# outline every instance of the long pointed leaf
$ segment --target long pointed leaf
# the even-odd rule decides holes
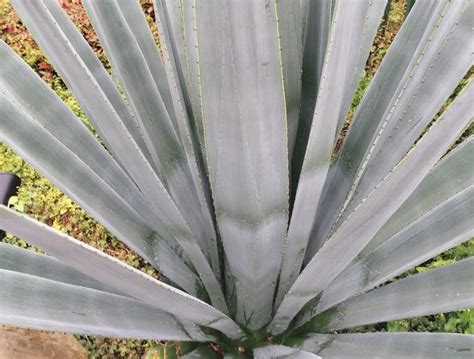
[[[196,341],[205,341],[211,339],[201,331],[198,326],[188,322],[181,323],[167,313],[150,306],[129,298],[88,288],[76,286],[26,274],[0,269],[0,323],[49,330],[116,337],[126,337],[148,339]]]
[[[469,258],[444,267],[434,269],[421,273],[374,290],[363,295],[348,300],[317,316],[309,323],[304,326],[313,330],[332,331],[361,325],[391,320],[430,315],[437,313],[454,311],[474,306],[474,258]]]
[[[154,2],[155,10],[155,15],[159,30],[160,41],[164,55],[165,67],[169,56],[169,63],[174,63],[176,70],[176,77],[173,81],[178,83],[182,93],[184,105],[188,111],[188,116],[195,119],[199,134],[200,144],[204,144],[203,139],[202,114],[199,83],[198,76],[198,64],[196,44],[194,40],[196,39],[196,33],[194,23],[194,12],[192,0],[168,1],[169,0],[161,1]]]
[[[443,202],[447,200],[468,187],[474,185],[474,160],[474,136],[471,136],[441,160],[426,177],[413,193],[362,251],[361,256],[365,255],[397,233],[420,216],[428,212]]]
[[[196,25],[194,0],[173,1],[169,0],[154,0],[155,12],[167,75],[176,95],[172,97],[178,110],[178,118],[182,125],[187,125],[181,136],[186,140],[190,134],[194,141],[196,156],[201,174],[208,174],[204,159],[205,153],[204,126],[202,116],[202,97],[199,62],[199,55]],[[209,186],[206,182],[206,195],[210,204],[211,203]]]
[[[84,65],[84,61],[91,61],[89,55],[78,56],[78,50],[84,51],[81,42],[77,41],[71,42],[67,39],[65,31],[70,28],[65,24],[61,27],[57,24],[56,20],[66,21],[64,16],[54,18],[49,10],[41,1],[29,2],[13,1],[15,8],[42,46],[61,75],[77,98],[79,103],[93,123],[96,128],[107,128],[100,132],[106,134],[109,147],[126,167],[128,172],[133,178],[140,188],[151,201],[159,202],[161,206],[171,202],[159,180],[154,173],[152,168],[138,148],[137,143],[133,141],[123,121],[105,95],[106,91],[110,91],[110,86],[103,90],[96,79],[92,74],[99,70],[93,66],[88,67]],[[169,207],[159,214],[170,213]],[[53,9],[53,2],[47,4]],[[73,32],[66,32],[70,37]],[[103,74],[99,73],[101,80]],[[75,40],[77,36],[71,38]]]
[[[165,0],[155,0],[155,13],[157,21],[167,75],[174,91],[173,99],[178,118],[178,123],[182,129],[181,136],[184,145],[187,152],[190,165],[202,208],[214,210],[209,180],[209,173],[205,149],[205,140],[202,101],[202,88],[199,59],[199,52],[195,0],[185,0],[180,2]],[[220,263],[216,263],[216,238],[212,236],[210,246],[211,260],[216,272],[220,273]],[[200,195],[203,191],[204,198]]]
[[[121,0],[117,2],[120,7],[121,11],[131,29],[152,76],[159,93],[162,98],[175,129],[177,128],[173,105],[172,101],[172,97],[169,84],[167,80],[163,62],[149,26],[144,17],[142,8],[138,2],[125,0]],[[110,53],[112,50],[110,49],[106,52]]]
[[[470,66],[469,54],[473,51],[466,45],[470,34],[470,25],[467,26],[469,10],[465,12],[458,25],[454,25],[460,9],[468,2],[428,1],[418,1],[410,13],[389,49],[376,75],[364,97],[353,120],[337,162],[331,169],[319,207],[324,208],[318,215],[307,257],[308,262],[329,236],[333,224],[347,205],[360,178],[362,168],[369,168],[365,161],[369,152],[376,156],[375,145],[387,155],[387,161],[377,168],[383,171],[377,173],[378,180],[384,177],[395,164],[402,158],[430,121]],[[454,24],[453,33],[443,30]],[[387,142],[387,147],[379,147],[380,141]],[[361,198],[353,203],[358,206]],[[361,196],[365,196],[368,192],[362,191]],[[373,165],[371,171],[378,171]],[[375,181],[370,186],[374,186],[379,182]],[[451,56],[457,52],[461,56]],[[345,218],[351,212],[346,211]],[[333,232],[338,227],[334,225]]]
[[[434,167],[409,198],[397,211],[370,242],[359,255],[360,259],[345,269],[339,276],[325,291],[321,299],[309,306],[299,318],[300,323],[306,322],[308,318],[346,299],[356,291],[357,286],[361,285],[366,289],[371,289],[369,278],[381,278],[387,279],[406,270],[408,264],[412,266],[466,239],[471,235],[469,229],[469,222],[474,214],[465,203],[452,211],[442,213],[448,208],[452,208],[449,200],[460,194],[465,198],[470,194],[464,190],[474,185],[474,161],[474,137],[471,136],[446,156]],[[397,251],[398,255],[394,257],[392,253],[401,244],[400,250],[406,250],[408,254],[402,254]],[[422,226],[431,222],[441,230]],[[380,271],[381,264],[390,271]],[[435,218],[437,214],[442,216],[439,223]],[[406,240],[411,239],[412,247],[408,246]],[[417,228],[416,230],[402,230],[408,227]],[[416,248],[420,249],[419,253],[412,251]],[[374,266],[369,258],[375,259]],[[380,263],[383,257],[387,263]],[[387,240],[392,244],[383,245]],[[422,238],[417,237],[420,230]],[[415,263],[412,258],[418,258]],[[406,263],[403,268],[400,263]],[[375,257],[377,252],[380,259]],[[460,226],[453,226],[453,222]],[[395,235],[401,231],[402,235]],[[454,206],[458,203],[455,199]],[[385,257],[390,252],[389,258]],[[437,207],[437,211],[431,211]],[[456,237],[455,233],[461,234]],[[362,278],[364,285],[360,282]]]
[[[164,272],[164,274],[184,288],[192,288],[197,285],[191,271],[180,261],[174,260],[172,265],[177,267],[176,273],[172,267],[158,265],[163,254],[157,249],[166,247],[166,243],[158,244],[162,239],[129,205],[122,196],[110,189],[105,182],[101,179],[70,150],[63,145],[38,123],[25,114],[19,106],[10,100],[0,91],[0,108],[2,112],[0,119],[0,139],[48,178],[66,194],[72,198],[121,240],[129,246],[137,253]],[[174,275],[177,273],[185,273],[186,275]],[[168,257],[168,264],[172,257]]]
[[[365,292],[390,279],[454,246],[468,240],[474,236],[474,186],[470,186],[457,195],[445,202],[386,241],[374,250],[346,268],[332,284],[324,291],[316,310],[317,314],[350,297]]]
[[[222,292],[204,255],[197,245],[192,233],[175,204],[166,190],[163,183],[129,134],[121,119],[105,96],[104,92],[83,62],[61,28],[57,24],[46,7],[40,2],[15,2],[15,6],[45,48],[46,52],[51,54],[55,64],[62,71],[62,75],[78,98],[81,105],[90,107],[90,112],[101,125],[107,124],[108,143],[151,204],[153,212],[159,218],[155,220],[160,228],[160,233],[169,243],[177,239],[199,273],[214,304],[225,311],[225,306]],[[126,59],[131,56],[135,59],[144,61],[135,41],[129,30],[113,33],[117,35],[128,35],[128,44],[134,51],[119,51],[118,56],[111,57],[112,62],[127,79],[121,77],[122,83],[126,80],[127,86],[123,84],[129,99],[139,101],[131,103],[139,120],[149,136],[159,136],[145,139],[155,164],[165,166],[168,181],[175,184],[180,190],[176,191],[184,203],[183,196],[190,204],[194,195],[186,174],[182,175],[187,165],[182,162],[182,148],[169,121],[169,116],[157,92],[156,86],[146,65],[129,67]],[[115,2],[93,2],[102,12],[106,7],[109,13],[118,12]],[[160,101],[150,101],[142,103],[148,97],[142,91],[147,88],[158,97]],[[101,36],[103,30],[121,29],[120,24],[113,22],[110,26],[97,29]],[[125,37],[118,42],[107,41],[107,47],[118,46],[123,50]],[[160,146],[163,163],[159,162],[153,146]],[[154,120],[155,113],[159,115],[162,122]],[[105,15],[102,20],[110,20],[110,16]],[[93,23],[97,24],[96,16],[92,16]],[[163,125],[159,129],[155,127],[159,122]],[[126,20],[120,15],[122,25]],[[86,1],[84,5],[92,12]],[[138,91],[127,91],[130,87]],[[112,36],[107,39],[118,40]],[[137,83],[141,78],[144,82]]]
[[[387,359],[412,358],[440,359],[449,358],[471,358],[474,351],[474,336],[472,335],[437,333],[365,333],[361,334],[328,334],[330,335],[318,334],[308,335],[301,340],[297,340],[292,346],[318,354],[325,358],[344,359],[377,357]]]
[[[356,181],[357,187],[343,217],[347,218],[350,213],[363,199],[390,171],[405,155],[439,110],[447,98],[455,89],[459,82],[472,65],[472,54],[474,50],[474,44],[470,41],[472,33],[472,14],[474,10],[474,3],[467,1],[449,2],[441,18],[436,25],[436,32],[429,35],[428,44],[417,59],[414,69],[409,73],[408,78],[399,91],[397,98],[387,109],[378,132],[372,141],[372,146],[369,150],[363,163]]]
[[[207,1],[196,3],[196,13],[199,47],[207,157],[218,226],[232,275],[236,278],[237,320],[252,329],[260,328],[270,320],[273,297],[287,224],[288,212],[288,180],[286,118],[278,41],[278,34],[274,4],[250,1]]]
[[[27,114],[76,155],[115,191],[126,200],[129,205],[152,225],[157,217],[150,215],[149,204],[134,183],[123,170],[119,167],[114,159],[92,134],[58,97],[34,72],[31,68],[1,40],[0,45],[0,55],[2,59],[0,66],[0,89],[11,99],[21,106],[23,111]]]
[[[134,142],[148,159],[151,160],[147,149],[139,131],[137,123],[112,80],[85,40],[82,35],[56,1],[52,0],[45,0],[26,2],[13,0],[12,4],[20,17],[41,47],[76,98],[97,132],[118,161],[124,161],[123,153],[117,140],[127,135],[132,137]],[[128,168],[125,162],[124,167]]]
[[[151,161],[150,153],[148,152],[137,122],[114,82],[83,36],[57,1],[53,0],[42,0],[44,5],[63,32],[85,65],[93,76],[98,86],[100,87],[107,99],[111,104],[144,155]]]
[[[341,1],[336,3],[334,21],[329,39],[326,55],[307,147],[304,161],[299,180],[287,238],[280,276],[276,304],[280,303],[281,299],[295,280],[300,271],[318,207],[316,205],[319,201],[329,168],[338,123],[344,118],[355,90],[372,42],[385,7],[385,1],[368,2],[360,1],[355,1],[347,3]]]
[[[182,128],[178,122],[176,132],[151,74],[153,68],[148,66],[147,59],[140,50],[139,41],[132,31],[135,26],[127,22],[124,12],[133,10],[137,11],[138,3],[134,6],[127,6],[125,2],[103,1],[85,1],[84,4],[101,39],[110,50],[109,57],[137,116],[140,120],[145,136],[145,140],[155,161],[158,165],[160,177],[179,211],[174,207],[174,216],[182,220],[181,231],[186,231],[185,238],[177,238],[178,242],[192,261],[206,288],[214,306],[227,312],[223,292],[209,264],[210,256],[207,239],[215,237],[213,224],[208,211],[198,194],[202,188],[195,186],[193,173],[189,166],[190,161],[195,167],[195,159],[188,157],[195,155],[186,152],[178,136]],[[145,22],[144,16],[137,15],[129,20],[136,21],[140,19]],[[124,46],[129,49],[124,52]],[[192,148],[192,143],[187,148]]]
[[[450,146],[461,133],[474,116],[471,100],[474,95],[474,86],[471,82],[467,87],[456,99],[449,108],[398,166],[381,183],[378,188],[371,193],[352,215],[327,242],[313,258],[306,267],[288,293],[279,308],[272,323],[272,330],[276,333],[282,332],[288,325],[291,320],[304,305],[324,290],[362,250],[365,246],[413,192],[441,156],[448,150]],[[387,204],[387,198],[392,199]]]
[[[0,269],[20,273],[26,274],[47,279],[54,281],[97,290],[122,295],[124,294],[92,278],[87,276],[76,270],[64,264],[55,258],[28,250],[12,245],[0,243]]]
[[[42,46],[61,75],[77,98],[79,103],[93,123],[96,128],[105,128],[101,133],[107,134],[106,141],[112,152],[116,153],[117,157],[125,166],[141,189],[151,199],[158,199],[161,205],[169,201],[151,167],[138,148],[136,142],[132,140],[124,121],[118,114],[106,94],[110,91],[110,86],[98,86],[98,80],[92,75],[99,71],[99,82],[105,76],[94,66],[86,67],[84,61],[92,61],[90,56],[86,56],[83,43],[81,43],[67,25],[67,16],[59,16],[59,12],[55,10],[56,17],[52,16],[50,11],[41,1],[33,2],[21,2],[13,1],[15,8]],[[49,8],[54,9],[53,2],[48,2]],[[57,23],[57,19],[64,23],[61,28]],[[72,37],[73,43],[68,40],[67,35]],[[113,103],[120,102],[116,99]],[[77,55],[81,51],[82,56]],[[165,213],[169,211],[165,209]]]
[[[300,106],[299,119],[296,125],[297,129],[295,134],[291,123],[289,123],[289,151],[291,156],[292,174],[292,181],[296,182],[299,176],[305,153],[315,107],[318,89],[321,81],[321,77],[330,29],[332,22],[332,7],[336,0],[318,1],[303,0],[302,3],[302,19],[304,25],[302,69],[301,83],[302,87],[301,92],[301,102]],[[292,187],[296,188],[296,183],[292,183]]]
[[[276,1],[277,10],[278,26],[280,37],[281,54],[282,62],[286,105],[287,111],[288,133],[288,144],[289,160],[291,158],[296,138],[298,126],[301,100],[301,88],[303,52],[303,36],[302,28],[303,16],[301,12],[300,0],[290,0],[286,1]],[[320,4],[324,2],[316,2]]]
[[[243,335],[239,328],[231,319],[221,312],[196,298],[157,280],[77,240],[18,213],[4,206],[0,206],[0,227],[11,233],[28,241],[64,263],[101,282],[125,293],[145,303],[170,313],[185,320],[189,320],[198,324],[211,327],[221,331],[232,338],[238,338]]]
[[[93,171],[78,159],[76,155],[64,146],[52,136],[38,123],[24,113],[19,105],[12,101],[0,91],[0,107],[3,113],[0,119],[1,139],[9,146],[48,177],[53,178],[55,183],[82,206],[94,215],[122,240],[126,241],[130,238],[136,237],[137,244],[127,242],[131,247],[146,258],[151,258],[146,239],[152,237],[153,233],[143,220],[122,200],[101,181]],[[126,217],[131,223],[126,226],[120,226],[120,219],[125,220]],[[78,192],[86,189],[86,185],[90,186],[89,190],[79,196]],[[112,214],[110,208],[117,207]],[[106,211],[106,205],[110,209]]]
[[[84,6],[95,29],[102,43],[107,44],[103,47],[109,51],[107,55],[126,95],[128,101],[142,130],[144,140],[154,162],[158,167],[159,173],[164,180],[166,168],[170,169],[174,163],[180,161],[182,154],[182,149],[169,112],[168,112],[155,82],[148,63],[136,38],[128,25],[127,20],[121,11],[117,1],[84,1]],[[155,63],[159,60],[157,56]]]
[[[183,79],[183,69],[190,60],[178,58],[180,51],[177,42],[181,43],[175,37],[179,35],[172,34],[170,29],[174,28],[173,23],[165,2],[161,1],[155,1],[157,22],[164,56],[164,64],[166,75],[171,86],[172,100],[180,136],[185,151],[193,182],[188,186],[193,186],[197,196],[197,201],[188,204],[186,191],[177,191],[181,196],[181,208],[183,208],[183,214],[192,228],[200,229],[197,236],[201,241],[201,245],[209,256],[209,260],[217,277],[221,277],[221,272],[216,235],[213,220],[210,215],[212,204],[211,192],[203,157],[203,144],[199,138],[199,123],[193,126],[193,122],[203,120],[185,104],[189,102],[185,79]],[[188,0],[182,4],[184,8],[179,11],[185,11],[186,20],[185,31],[187,31],[186,44],[191,43],[186,48],[192,52],[195,58],[191,68],[198,72],[197,47],[197,36],[194,21],[190,24],[190,17],[194,18],[194,8]],[[199,85],[199,74],[196,72],[197,80]],[[179,61],[185,61],[184,65]],[[200,108],[199,113],[203,114]],[[201,97],[199,92],[199,102]]]

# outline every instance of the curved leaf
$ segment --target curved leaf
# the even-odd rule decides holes
[[[316,313],[322,312],[332,306],[345,300],[351,296],[358,295],[369,290],[441,253],[442,252],[474,237],[474,185],[470,187],[446,201],[386,241],[381,245],[347,267],[329,287],[324,291],[316,309]]]
[[[181,260],[177,261],[176,255],[167,260],[166,264],[173,258],[173,264],[178,270],[165,266],[161,267],[159,262],[162,257],[161,253],[157,251],[158,248],[169,247],[166,243],[159,244],[163,239],[134,211],[121,195],[111,190],[108,185],[70,150],[57,140],[38,123],[25,114],[20,106],[6,97],[0,89],[0,109],[2,113],[0,120],[0,139],[48,178],[66,194],[72,198],[121,240],[137,253],[161,270],[164,274],[184,288],[193,288],[196,284],[196,279],[190,271]],[[186,276],[174,275],[185,272]],[[165,228],[161,228],[160,234],[164,233]],[[171,247],[174,242],[170,241]]]
[[[128,142],[132,142],[134,148],[138,147],[145,157],[151,161],[150,155],[141,136],[136,120],[132,115],[125,102],[109,75],[95,55],[79,31],[61,8],[58,2],[53,0],[42,0],[28,2],[13,0],[12,4],[20,17],[48,57],[73,94],[98,133],[114,156],[125,168],[130,173],[125,156]],[[122,148],[117,140],[122,140]],[[128,155],[133,155],[134,151]]]
[[[387,359],[412,358],[440,359],[449,358],[471,358],[474,351],[474,336],[472,335],[437,333],[366,333],[362,334],[313,334],[307,336],[293,344],[298,348],[319,354],[325,358],[344,359],[376,357]]]
[[[180,49],[178,45],[182,39],[176,39],[181,33],[177,35],[170,30],[176,27],[173,20],[184,26],[187,35],[184,39],[187,45],[186,50],[191,49],[191,53],[196,57],[191,68],[196,72],[198,71],[197,48],[197,36],[194,21],[190,24],[190,17],[194,18],[194,8],[188,0],[180,4],[178,11],[184,11],[186,23],[183,25],[181,17],[174,19],[168,10],[166,1],[155,1],[155,10],[163,55],[165,72],[171,87],[172,101],[174,108],[179,132],[187,157],[188,164],[190,168],[193,184],[198,201],[188,203],[185,192],[182,193],[180,202],[183,214],[192,228],[199,228],[197,238],[208,254],[210,263],[217,277],[221,278],[221,270],[218,255],[218,247],[213,218],[210,214],[212,206],[212,201],[205,163],[203,156],[204,145],[199,136],[199,121],[203,121],[189,107],[185,79],[183,79],[183,69],[190,60],[182,59],[178,57]],[[199,82],[199,73],[195,73],[197,77]],[[202,116],[202,109],[198,110]]]
[[[385,1],[366,2],[362,1],[343,2],[339,0],[336,4],[334,17],[325,57],[325,61],[317,94],[317,98],[306,151],[299,179],[287,237],[280,275],[276,304],[280,303],[282,298],[296,279],[300,271],[318,207],[314,205],[319,201],[327,175],[329,167],[338,125],[345,116],[354,93],[372,42],[385,7]]]
[[[362,251],[360,255],[363,256],[393,236],[405,227],[437,206],[472,185],[474,185],[474,160],[474,136],[471,136],[447,155],[434,167],[413,193]]]
[[[332,167],[325,185],[324,193],[318,206],[325,209],[318,214],[306,258],[307,263],[331,234],[342,222],[332,226],[348,205],[365,169],[370,173],[370,185],[364,190],[358,189],[360,193],[351,205],[352,210],[381,181],[403,157],[433,118],[443,103],[457,85],[471,65],[470,54],[472,50],[468,44],[470,34],[469,15],[473,11],[462,7],[471,7],[473,3],[462,1],[452,2],[443,1],[418,1],[395,38],[358,108],[348,132],[336,164]],[[380,166],[368,161],[369,155],[381,161]],[[350,215],[350,210],[345,210],[344,219]],[[454,52],[460,56],[453,56]]]
[[[177,127],[175,121],[170,85],[167,80],[165,70],[164,64],[156,44],[149,26],[143,14],[143,10],[138,1],[119,0],[117,3],[126,21],[130,28],[149,69],[159,93],[162,98],[165,105],[166,109],[170,115],[170,119],[173,123],[175,130]],[[111,53],[112,49],[108,49],[106,53]]]
[[[332,331],[367,324],[420,316],[424,316],[442,312],[448,312],[473,307],[474,303],[474,258],[469,258],[440,268],[434,269],[402,279],[354,298],[348,300],[315,317],[312,321],[305,325],[305,328],[316,331],[322,330],[327,331]]]
[[[300,0],[290,0],[286,1],[276,1],[276,15],[278,23],[278,29],[280,36],[281,57],[283,74],[288,128],[288,149],[290,162],[292,156],[297,134],[300,110],[301,97],[303,49],[303,17]],[[316,3],[320,4],[327,3],[317,1]]]
[[[289,121],[289,148],[292,170],[292,190],[296,189],[297,182],[305,154],[316,102],[317,94],[320,83],[329,34],[332,23],[332,11],[336,0],[319,1],[301,0],[302,26],[304,27],[301,82],[302,87],[301,92],[301,99],[298,122],[296,124],[296,131],[292,128],[293,124]]]
[[[377,133],[372,140],[371,147],[367,153],[356,180],[357,186],[342,218],[346,218],[350,213],[377,184],[384,178],[409,150],[435,116],[447,98],[454,91],[465,74],[472,66],[472,54],[474,50],[474,44],[470,41],[472,33],[472,14],[474,10],[474,3],[470,1],[448,2],[427,41],[428,46],[424,47],[422,52],[411,61],[416,60],[414,66],[401,83],[396,97],[385,112]]]
[[[328,241],[312,259],[295,282],[279,307],[271,325],[271,330],[276,334],[281,333],[288,325],[291,320],[304,305],[323,291],[362,250],[365,246],[413,192],[437,161],[449,148],[471,121],[474,115],[471,100],[474,95],[474,87],[472,81],[467,87],[456,99],[449,108],[397,167],[381,183],[365,200],[350,217]],[[387,202],[386,198],[391,198],[391,202]]]
[[[196,268],[214,304],[222,310],[226,310],[223,294],[204,255],[198,246],[191,231],[171,197],[180,199],[179,204],[186,208],[195,202],[195,195],[189,182],[185,164],[182,163],[182,148],[170,121],[169,115],[164,106],[152,77],[132,34],[123,25],[126,21],[114,2],[93,2],[94,10],[84,2],[94,24],[98,22],[97,15],[105,25],[107,20],[115,20],[107,26],[97,25],[96,29],[101,36],[103,31],[107,33],[106,49],[112,50],[109,56],[120,77],[129,101],[143,130],[150,155],[162,176],[160,181],[150,164],[137,148],[137,143],[133,141],[111,104],[104,98],[104,94],[77,54],[48,12],[38,3],[34,4],[16,3],[16,8],[20,10],[22,17],[26,18],[39,39],[46,39],[43,44],[47,53],[50,51],[59,68],[64,69],[64,75],[71,76],[70,86],[81,100],[80,104],[92,107],[98,117],[97,121],[106,121],[107,127],[108,142],[142,191],[152,204],[152,209],[157,215],[161,235],[171,242],[177,240]],[[58,51],[58,43],[48,41],[49,37],[59,39],[59,44],[66,44],[67,52],[62,48]],[[164,184],[173,184],[174,189],[169,187],[170,194],[166,191]],[[78,69],[83,69],[87,76],[81,76],[77,74]],[[149,102],[147,94],[154,94],[154,100]],[[130,47],[132,51],[122,51],[125,44]],[[197,237],[208,238],[207,232]],[[38,14],[43,14],[42,21],[38,21]],[[159,122],[154,118],[159,115]],[[137,66],[134,61],[142,64]]]
[[[155,279],[134,268],[124,264],[118,260],[58,231],[9,209],[4,206],[0,206],[0,227],[13,234],[24,239],[75,269],[125,293],[145,303],[175,315],[179,318],[187,320],[222,331],[231,338],[238,338],[244,335],[238,326],[226,315],[202,301]]]
[[[31,275],[0,269],[0,323],[49,330],[115,337],[124,337],[160,340],[206,341],[212,338],[203,333],[198,326],[188,322],[179,322],[169,314],[135,300],[125,297],[92,289],[59,282]]]
[[[282,247],[287,225],[288,213],[288,161],[285,107],[275,10],[274,4],[250,1],[201,1],[196,3],[196,13],[202,85],[206,147],[210,179],[218,227],[232,275],[236,278],[237,312],[237,321],[253,329],[260,328],[271,319],[273,295],[281,259]]]
[[[84,287],[114,294],[123,295],[123,293],[117,291],[113,288],[106,285],[64,264],[58,260],[52,257],[34,252],[30,250],[22,249],[16,246],[3,243],[0,243],[0,269],[26,274],[80,287]]]
[[[115,160],[84,125],[68,108],[59,98],[34,72],[31,68],[2,41],[0,41],[0,55],[2,59],[0,66],[0,90],[5,93],[7,97],[16,103],[35,121],[71,151],[113,189],[117,193],[126,200],[129,205],[151,224],[155,223],[156,217],[152,215],[147,201],[136,185],[118,165]]]

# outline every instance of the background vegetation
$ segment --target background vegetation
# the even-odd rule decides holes
[[[71,235],[149,274],[159,277],[155,270],[116,239],[106,230],[53,185],[0,142],[0,172],[11,172],[16,174],[23,180],[18,195],[10,203],[16,209]],[[0,0],[0,37],[10,45],[51,87],[83,122],[90,127],[88,121],[68,89],[49,63],[15,13],[7,0]],[[417,331],[474,333],[474,309],[468,309],[463,311],[382,323],[350,330],[351,332],[383,330],[390,331]],[[147,357],[161,357],[162,351],[173,352],[180,349],[173,343],[165,344],[151,341],[125,340],[88,336],[76,336],[92,358],[139,358],[151,348]],[[339,141],[340,144],[356,107],[404,19],[405,0],[393,0],[386,22],[381,25],[367,62],[365,74],[361,81]],[[103,63],[110,70],[106,56],[79,0],[59,0]],[[474,238],[467,242],[456,247],[404,274],[404,276],[441,266],[474,255]],[[155,34],[152,2],[142,1],[143,9]],[[5,241],[24,247],[29,247],[27,243],[9,235]],[[474,133],[474,125],[471,125],[463,137]],[[466,77],[472,76],[472,70]]]

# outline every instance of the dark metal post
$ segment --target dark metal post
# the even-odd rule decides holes
[[[9,173],[0,173],[0,204],[7,205],[9,200],[12,196],[16,195],[18,186],[21,184],[20,178],[13,174]],[[4,238],[5,232],[0,229],[0,242]]]

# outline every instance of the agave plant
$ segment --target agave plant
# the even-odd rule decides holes
[[[91,132],[54,93],[5,43],[0,43],[0,139],[41,172],[122,241],[162,273],[160,281],[81,242],[5,206],[0,206],[0,227],[42,249],[47,255],[0,244],[0,323],[54,330],[108,336],[194,342],[194,349],[183,357],[213,357],[216,344],[226,356],[317,358],[372,357],[471,357],[474,346],[473,335],[435,333],[381,333],[351,334],[346,329],[378,322],[457,310],[474,306],[474,258],[398,279],[405,271],[474,236],[474,136],[470,136],[453,150],[452,146],[473,119],[474,86],[468,81],[448,107],[444,105],[471,67],[474,1],[417,0],[356,111],[339,152],[335,149],[387,1],[155,0],[160,49],[156,44],[137,0],[82,0],[111,64],[113,76],[108,73],[56,0],[11,0],[14,7],[77,100],[95,130]]]

